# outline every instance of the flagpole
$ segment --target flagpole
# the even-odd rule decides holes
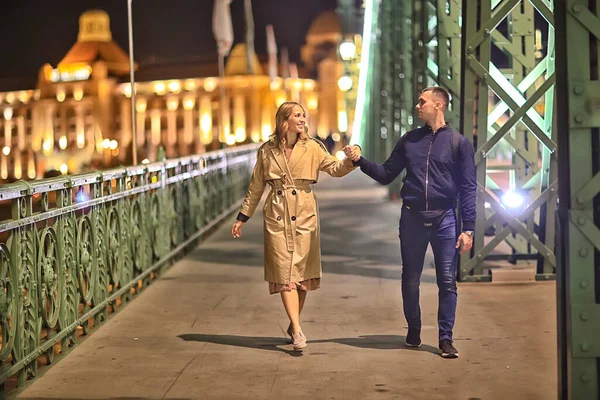
[[[220,93],[219,122],[219,130],[225,142],[227,141],[226,132],[225,133],[224,108],[225,107],[224,100],[225,93],[224,80],[224,56],[220,50],[219,52],[218,61],[219,75],[220,79],[219,80]],[[217,138],[218,141],[221,138]]]
[[[128,12],[128,24],[129,46],[130,77],[131,97],[131,108],[132,130],[132,151],[133,165],[137,165],[137,123],[135,103],[136,95],[134,72],[133,38],[132,15],[132,0],[127,0]]]

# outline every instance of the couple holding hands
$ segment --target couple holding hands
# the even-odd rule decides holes
[[[456,279],[458,254],[471,250],[476,214],[476,180],[473,145],[445,122],[444,114],[450,101],[448,92],[439,86],[423,89],[416,106],[419,116],[426,124],[401,137],[388,159],[381,165],[363,158],[359,146],[347,146],[343,149],[347,157],[341,161],[329,154],[324,145],[307,134],[305,111],[300,104],[292,102],[283,103],[277,111],[274,134],[258,149],[257,160],[245,199],[232,229],[233,238],[241,238],[243,225],[253,214],[268,184],[269,189],[264,208],[264,276],[271,294],[279,293],[290,322],[287,332],[296,351],[306,347],[307,341],[301,326],[300,317],[308,292],[319,288],[322,275],[319,221],[317,204],[311,185],[318,181],[318,173],[322,171],[334,177],[342,177],[357,168],[381,184],[390,184],[403,170],[407,172],[401,194],[403,202],[399,228],[401,255],[403,265],[401,286],[404,312],[408,327],[405,343],[407,347],[421,347],[421,319],[419,301],[419,287],[427,246],[431,243],[434,255],[439,297],[438,318],[440,355],[445,358],[455,358],[459,356],[452,340],[457,301]],[[461,206],[462,229],[458,229],[456,206]]]

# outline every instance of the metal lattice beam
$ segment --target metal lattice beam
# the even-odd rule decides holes
[[[600,105],[598,94],[600,79],[600,1],[594,0],[587,2],[570,1],[556,2],[556,41],[557,105],[557,122],[559,135],[560,163],[560,198],[558,238],[563,249],[558,260],[558,324],[560,378],[559,383],[559,397],[563,399],[597,399],[600,395],[600,272],[599,264],[600,254]]]
[[[479,199],[477,213],[475,244],[472,257],[461,256],[460,280],[489,280],[484,273],[484,261],[501,242],[507,243],[513,251],[506,258],[522,255],[539,260],[538,278],[552,278],[555,266],[553,229],[546,224],[549,215],[554,213],[556,205],[556,169],[552,168],[558,146],[552,136],[552,107],[555,77],[553,68],[554,48],[552,7],[544,1],[516,0],[482,0],[478,2],[463,1],[463,39],[465,43],[461,92],[463,102],[461,112],[461,132],[476,145],[476,160]],[[536,52],[534,18],[536,11],[549,21],[549,39],[544,58],[540,59],[541,50]],[[518,193],[526,197],[526,203],[518,208],[512,209],[500,199],[506,194]],[[508,64],[498,66],[492,58],[492,45],[502,51],[508,60]],[[494,175],[498,171],[506,177],[503,187]],[[539,105],[546,107],[543,116],[535,107]],[[499,157],[508,158],[508,163],[501,163]],[[483,235],[493,231],[492,239]]]

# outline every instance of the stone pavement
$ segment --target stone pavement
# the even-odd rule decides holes
[[[553,282],[518,284],[473,283],[460,285],[455,344],[462,357],[449,361],[437,356],[437,288],[429,254],[421,287],[424,345],[418,351],[403,347],[406,331],[400,292],[401,268],[397,233],[400,203],[386,201],[385,190],[357,171],[342,179],[323,177],[316,189],[320,207],[324,277],[321,289],[309,294],[301,322],[309,344],[303,353],[293,352],[284,332],[288,323],[279,295],[270,296],[263,278],[262,263],[263,245],[261,211],[245,225],[242,239],[231,239],[229,222],[156,281],[134,301],[18,395],[18,399],[469,399],[552,399],[557,397],[555,286]]]

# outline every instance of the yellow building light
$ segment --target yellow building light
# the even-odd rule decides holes
[[[7,121],[12,119],[13,114],[13,110],[12,107],[6,107],[3,111],[3,113],[4,117]]]
[[[10,146],[4,146],[2,151],[5,156],[8,156],[10,154],[11,150]]]
[[[210,92],[214,91],[216,89],[217,83],[216,79],[212,78],[206,78],[204,81],[204,87],[205,91]]]
[[[276,98],[275,103],[276,101],[276,106],[279,107],[285,102],[286,102],[286,98],[284,94],[281,93],[277,95]]]
[[[138,113],[142,113],[146,111],[147,103],[145,99],[141,98],[139,100],[138,98],[136,105],[136,109]]]
[[[144,159],[140,162],[143,164],[148,164],[150,163],[149,159],[145,158],[147,159]]]
[[[168,86],[169,90],[174,93],[179,93],[180,89],[181,91],[181,86],[179,82],[177,81],[173,81],[168,84]]]
[[[59,82],[63,82],[82,81],[86,80],[90,78],[92,72],[92,68],[90,66],[83,63],[72,63],[74,64],[62,65],[55,69],[51,69],[51,68],[46,71],[46,79],[49,81],[54,83]]]
[[[76,101],[80,101],[83,97],[83,88],[81,87],[76,87],[73,92],[73,97]]]
[[[310,80],[305,80],[304,85],[304,89],[308,91],[312,91],[315,89],[315,85],[314,81]]]
[[[298,80],[293,83],[293,86],[295,90],[300,91],[302,89],[303,85],[301,81]]]
[[[110,147],[111,142],[110,139],[106,138],[102,141],[102,148],[105,149],[109,149]]]
[[[62,164],[61,165],[59,169],[62,174],[65,175],[68,173],[68,165],[64,163]]]
[[[276,91],[280,89],[281,87],[281,82],[279,79],[275,79],[270,83],[270,87],[271,91]]]
[[[65,136],[61,136],[59,139],[59,146],[62,150],[66,149],[67,145],[67,137]]]
[[[78,132],[80,133],[77,133],[76,143],[78,148],[81,149],[83,149],[85,145],[85,136],[83,132]]]
[[[29,179],[35,179],[36,177],[35,163],[34,159],[32,155],[29,156],[27,171],[27,175]]]
[[[132,93],[132,88],[130,83],[128,83],[123,86],[123,93],[127,98],[131,97]]]
[[[12,104],[14,102],[15,98],[15,94],[11,92],[9,93],[7,93],[5,99],[7,103]]]
[[[191,110],[194,108],[195,104],[195,100],[192,96],[188,97],[184,100],[183,106],[185,110]]]
[[[7,179],[8,177],[8,164],[7,157],[3,156],[5,157],[1,157],[0,168],[0,177],[3,179]]]
[[[230,146],[235,144],[236,142],[236,136],[232,134],[226,134],[226,139],[225,143]]]
[[[247,136],[246,135],[246,131],[244,127],[237,127],[235,133],[235,140],[240,143],[245,141]]]
[[[167,102],[167,109],[170,111],[174,111],[178,108],[179,100],[176,98],[169,98]]]
[[[211,143],[213,139],[212,126],[212,119],[211,115],[207,113],[203,113],[200,118],[201,138],[201,142],[206,145]]]
[[[307,100],[307,107],[310,111],[314,111],[317,109],[318,105],[318,101],[316,97],[317,96],[311,95]]]
[[[348,61],[356,57],[356,45],[352,42],[348,42],[348,41],[340,44],[339,49],[340,56],[344,61]]]
[[[23,91],[19,93],[18,97],[19,101],[20,101],[24,104],[28,102],[29,98],[29,94],[27,91]]]
[[[267,141],[269,138],[272,132],[271,131],[272,129],[270,124],[269,123],[265,123],[262,127],[262,139],[263,141]]]
[[[54,146],[54,144],[52,140],[48,138],[46,138],[43,142],[42,148],[45,155],[48,155],[52,153]]]
[[[21,162],[21,155],[19,151],[17,151],[16,153],[15,151],[14,170],[14,177],[17,179],[21,179],[23,174],[23,170]]]
[[[345,75],[338,79],[338,85],[339,89],[343,92],[345,92],[351,89],[353,84],[352,80],[349,76]]]
[[[196,81],[192,79],[185,80],[184,87],[186,91],[192,91],[196,89]]]
[[[56,99],[57,97],[58,102],[62,102],[64,101],[66,97],[66,93],[64,88],[60,87],[61,88],[57,88]]]
[[[109,143],[109,148],[112,150],[116,150],[118,147],[118,142],[115,140],[111,140]]]
[[[165,84],[162,82],[158,82],[154,84],[154,88],[153,88],[155,93],[160,95],[165,93]]]

